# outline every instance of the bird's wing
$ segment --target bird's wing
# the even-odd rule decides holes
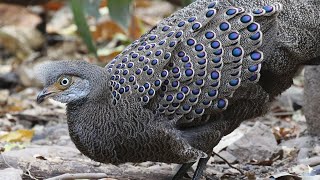
[[[200,117],[206,112],[225,110],[228,106],[228,100],[242,83],[256,83],[259,79],[259,73],[264,54],[258,50],[262,43],[263,33],[257,20],[267,21],[275,17],[281,9],[281,4],[268,5],[255,10],[247,10],[243,7],[219,7],[219,3],[212,1],[200,0],[181,10],[159,23],[156,27],[129,46],[110,63],[106,66],[112,75],[110,83],[115,104],[122,98],[126,96],[135,96],[140,99],[143,104],[159,113],[165,114],[168,118],[188,122]],[[276,24],[275,20],[270,21],[267,26],[272,26]]]

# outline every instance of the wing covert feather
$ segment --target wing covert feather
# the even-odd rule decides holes
[[[179,11],[185,14],[177,17],[178,12],[160,22],[155,28],[130,45],[110,63],[106,66],[112,75],[110,81],[115,106],[121,98],[131,95],[140,99],[142,104],[158,113],[164,114],[170,119],[174,119],[180,123],[186,123],[191,122],[207,113],[225,110],[228,106],[228,101],[239,86],[259,82],[261,63],[263,59],[263,52],[259,51],[263,38],[263,33],[260,29],[258,18],[265,20],[272,16],[277,16],[282,9],[282,4],[267,5],[259,9],[247,10],[243,7],[220,7],[216,1],[200,0]],[[274,18],[270,18],[271,24],[276,24]],[[191,16],[185,16],[187,12]]]

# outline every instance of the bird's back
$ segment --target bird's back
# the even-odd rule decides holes
[[[206,115],[219,113],[227,109],[231,98],[239,87],[246,87],[259,81],[261,65],[264,55],[259,49],[263,43],[263,34],[260,23],[271,25],[265,33],[274,34],[277,27],[276,17],[283,7],[277,3],[255,8],[236,7],[224,2],[199,0],[162,21],[158,25],[127,48],[107,66],[111,75],[110,83],[115,105],[122,99],[131,96],[137,97],[145,107],[165,116],[179,124],[186,124],[208,120]]]

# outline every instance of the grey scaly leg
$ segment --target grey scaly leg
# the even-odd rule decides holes
[[[199,180],[203,174],[204,169],[205,171],[206,165],[210,157],[209,155],[207,158],[201,158],[198,163],[197,168],[192,179],[193,180]]]
[[[190,162],[192,163],[186,163],[182,165],[178,171],[174,176],[172,180],[179,180],[183,178],[183,177],[195,162]]]

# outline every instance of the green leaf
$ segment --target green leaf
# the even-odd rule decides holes
[[[73,12],[74,20],[75,23],[77,27],[81,37],[87,46],[88,49],[90,53],[93,53],[98,58],[96,48],[93,42],[93,41],[89,27],[87,23],[84,11],[84,5],[85,0],[70,0],[72,12]]]
[[[111,18],[125,30],[127,30],[129,26],[131,17],[131,13],[132,9],[131,6],[132,0],[109,0],[108,3],[108,4],[110,15]]]

